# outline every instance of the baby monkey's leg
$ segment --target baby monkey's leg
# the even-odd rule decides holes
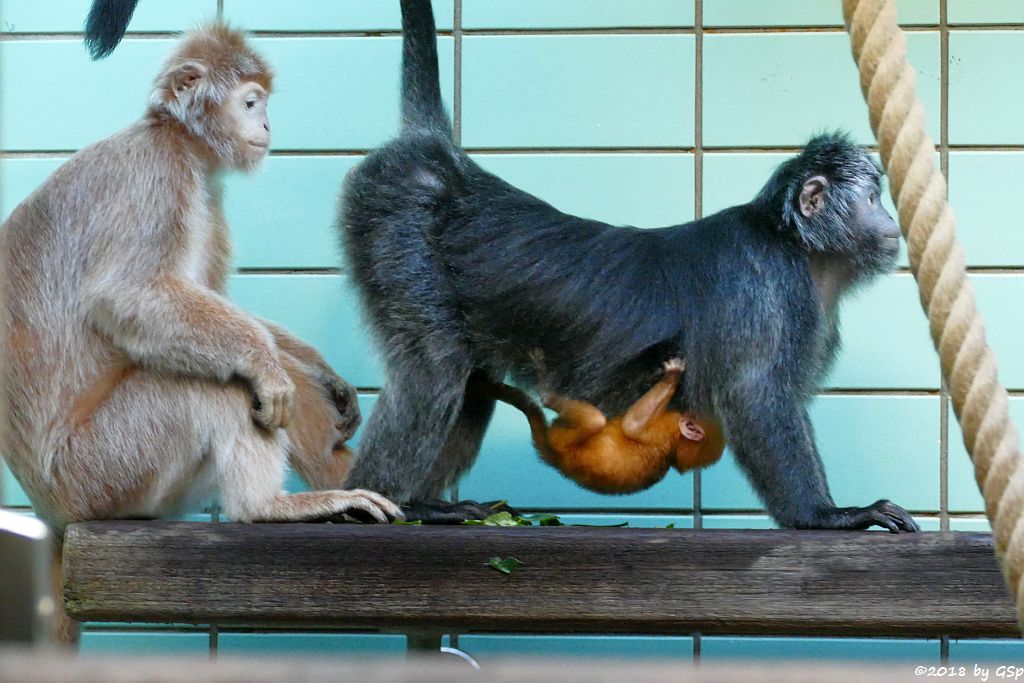
[[[544,405],[560,415],[551,427],[572,435],[570,441],[574,443],[585,441],[602,430],[607,422],[605,415],[598,409],[588,402],[576,400],[557,394],[553,391],[549,374],[544,363],[543,354],[540,349],[535,349],[530,355],[537,369],[537,388]]]

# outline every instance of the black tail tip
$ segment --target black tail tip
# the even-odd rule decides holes
[[[87,18],[85,26],[85,44],[93,60],[97,60],[109,56],[121,41],[130,22],[139,0],[94,0]]]

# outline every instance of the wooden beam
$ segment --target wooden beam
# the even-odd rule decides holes
[[[420,658],[409,661],[381,658],[363,660],[315,658],[309,656],[241,658],[221,655],[216,659],[188,657],[118,657],[94,655],[81,657],[52,652],[0,650],[0,681],[7,683],[236,683],[280,683],[287,680],[308,683],[336,683],[343,680],[364,683],[497,683],[616,683],[737,683],[864,683],[919,683],[927,678],[914,674],[915,664],[892,664],[886,667],[863,663],[857,664],[772,662],[771,666],[754,663],[739,664],[703,663],[698,667],[684,661],[599,661],[576,659],[558,661],[530,658],[489,660],[482,673],[459,661]],[[1011,666],[1007,678],[1011,680],[1017,669]],[[932,671],[939,669],[937,662],[928,662]],[[986,667],[994,674],[996,665]]]
[[[249,525],[166,522],[95,522],[69,526],[64,546],[65,600],[70,615],[81,620],[170,622],[205,624],[417,630],[623,633],[924,636],[1019,636],[1013,605],[996,563],[990,535],[959,533],[888,534],[883,532],[753,531],[554,527],[513,528],[284,524]],[[523,565],[507,576],[486,565],[492,556],[518,558]]]

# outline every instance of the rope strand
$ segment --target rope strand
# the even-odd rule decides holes
[[[928,315],[932,338],[940,356],[942,373],[950,388],[954,411],[961,425],[965,445],[971,456],[992,527],[997,558],[1018,606],[1018,623],[1024,625],[1024,473],[1017,429],[1009,416],[1007,393],[999,381],[994,354],[986,342],[984,326],[976,306],[974,290],[967,277],[965,257],[955,235],[955,220],[946,199],[946,181],[934,162],[935,144],[926,132],[924,109],[915,94],[916,73],[907,61],[905,37],[897,22],[894,0],[843,0],[843,11],[871,120],[898,210],[900,226],[907,241],[911,269],[917,281],[923,308]]]

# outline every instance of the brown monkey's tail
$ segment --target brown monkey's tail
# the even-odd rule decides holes
[[[547,436],[548,424],[542,408],[525,392],[517,388],[501,382],[489,382],[483,386],[481,392],[485,395],[508,404],[521,411],[526,417],[530,426],[535,446],[543,454],[549,451]]]

